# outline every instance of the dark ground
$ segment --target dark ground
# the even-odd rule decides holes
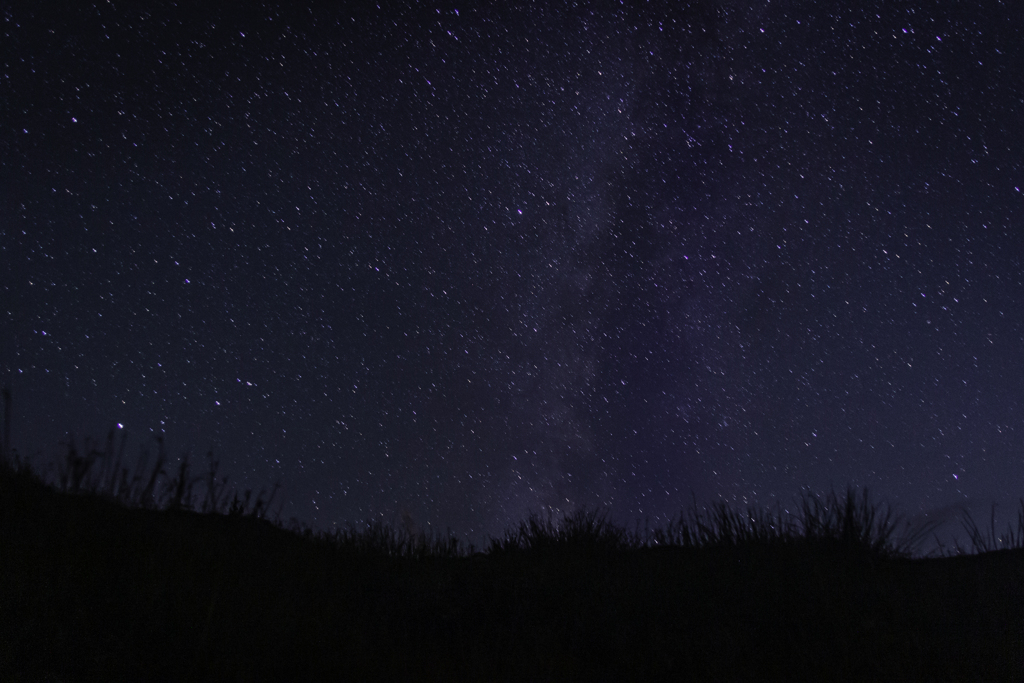
[[[283,529],[252,516],[127,509],[97,497],[59,493],[25,476],[0,476],[0,677],[7,681],[104,681],[463,680],[481,681],[716,680],[1024,681],[1024,549],[930,559],[896,559],[839,544],[742,545],[731,548],[664,547],[617,550],[584,541],[461,556],[391,557],[371,549],[358,550]]]

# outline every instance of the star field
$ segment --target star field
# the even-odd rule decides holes
[[[419,525],[482,538],[536,511],[602,506],[621,522],[666,520],[692,502],[789,503],[800,491],[862,486],[911,515],[940,517],[957,505],[985,515],[993,501],[1010,511],[1024,492],[1024,276],[1024,76],[1024,16],[1000,3],[825,6],[786,2],[718,3],[682,7],[612,4],[504,7],[251,7],[238,12],[201,5],[153,3],[143,10],[107,3],[6,6],[0,59],[0,362],[14,390],[13,444],[22,452],[51,452],[68,434],[101,436],[118,424],[140,443],[161,432],[173,454],[213,452],[239,487],[282,485],[283,515],[317,527],[409,514]]]

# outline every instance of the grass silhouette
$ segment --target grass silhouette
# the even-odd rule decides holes
[[[598,510],[583,510],[558,518],[533,514],[479,551],[451,536],[415,534],[379,523],[324,533],[271,518],[276,491],[233,491],[210,456],[204,474],[193,474],[187,458],[171,469],[162,440],[132,468],[124,462],[124,440],[111,433],[104,442],[65,443],[65,457],[48,479],[11,451],[0,466],[0,679],[14,681],[545,680],[1024,680],[1024,503],[1018,528],[999,535],[965,521],[975,554],[958,547],[948,557],[914,557],[914,549],[935,527],[911,528],[886,505],[871,502],[866,491],[801,497],[793,515],[780,509],[736,511],[723,503],[691,508],[663,529],[623,529]]]
[[[155,461],[147,473],[146,466],[150,454],[144,447],[131,473],[123,458],[128,436],[123,431],[118,445],[115,430],[110,430],[103,448],[87,438],[80,451],[73,436],[67,440],[65,458],[58,464],[55,488],[63,493],[92,495],[116,502],[128,508],[167,510],[193,510],[205,513],[219,513],[232,516],[245,515],[264,519],[280,485],[275,485],[267,498],[267,491],[260,491],[253,500],[251,489],[241,494],[234,492],[227,498],[227,476],[218,477],[219,462],[209,452],[207,456],[209,466],[206,475],[197,477],[191,474],[189,457],[182,457],[173,476],[165,470],[168,460],[162,435],[154,437],[157,447]],[[14,454],[14,467],[32,474],[32,467]],[[198,495],[197,485],[202,485],[202,495]]]

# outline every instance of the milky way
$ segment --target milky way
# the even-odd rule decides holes
[[[584,8],[281,9],[267,4],[236,14],[208,7],[157,5],[143,13],[106,4],[51,10],[17,2],[4,10],[0,158],[1,364],[13,379],[16,447],[45,459],[69,433],[99,437],[119,423],[138,444],[162,431],[173,454],[213,452],[239,486],[258,488],[282,481],[283,515],[320,528],[368,519],[401,519],[482,539],[535,511],[603,507],[621,522],[664,521],[694,500],[785,506],[800,492],[862,485],[911,514],[1012,505],[1024,492],[1021,458],[1022,340],[1022,18],[992,3],[964,11],[882,4],[839,9],[775,2],[702,4],[660,11],[599,4]]]

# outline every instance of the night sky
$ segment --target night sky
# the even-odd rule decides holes
[[[281,481],[282,516],[322,529],[372,518],[395,523],[405,511],[419,526],[481,539],[537,512],[600,506],[622,523],[661,523],[695,501],[788,505],[800,492],[863,487],[912,516],[945,517],[959,504],[986,518],[993,501],[1010,514],[1024,491],[1024,18],[1021,9],[994,3],[716,2],[692,4],[476,5],[255,5],[239,13],[210,4],[5,3],[0,52],[0,367],[13,384],[13,445],[22,453],[56,454],[67,435],[101,437],[120,424],[135,449],[162,431],[172,455],[214,453],[237,486],[259,489]]]

